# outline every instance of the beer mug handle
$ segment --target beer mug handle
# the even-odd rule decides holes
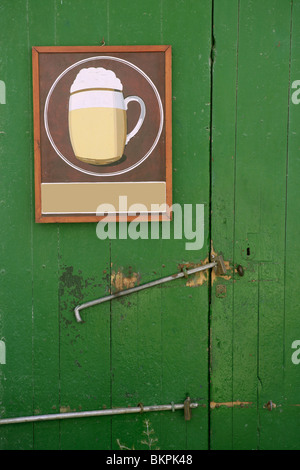
[[[140,104],[141,112],[140,110],[140,115],[136,125],[132,131],[127,135],[125,145],[130,141],[133,136],[135,136],[141,127],[143,123],[146,113],[146,108],[144,102],[140,97],[136,96],[131,96],[124,99],[126,100],[124,100],[126,111],[128,108],[127,104],[131,101],[136,101]]]

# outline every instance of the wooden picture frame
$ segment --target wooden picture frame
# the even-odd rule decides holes
[[[72,222],[120,221],[133,221],[139,214],[139,221],[162,221],[171,219],[172,193],[172,122],[171,45],[153,46],[78,46],[32,47],[34,138],[35,195],[35,220],[39,223]]]

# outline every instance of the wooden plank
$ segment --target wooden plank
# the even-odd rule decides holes
[[[97,239],[94,225],[90,224],[77,225],[76,236],[76,246],[74,239],[74,228],[70,225],[60,226],[59,242],[60,264],[59,301],[60,309],[60,411],[84,411],[110,408],[110,320],[109,305],[102,305],[93,307],[81,313],[84,323],[76,323],[74,309],[76,305],[107,294],[109,274],[109,249],[108,244]],[[110,421],[99,419],[63,421],[60,426],[60,444],[62,449],[74,449],[79,447],[83,449],[107,449],[110,445]],[[77,437],[74,433],[75,428]]]
[[[236,213],[235,230],[237,243],[236,250],[240,250],[240,260],[247,268],[243,289],[236,290],[235,309],[237,319],[234,326],[236,359],[233,365],[235,393],[248,394],[247,399],[257,403],[258,415],[270,393],[279,395],[282,391],[280,386],[282,379],[281,353],[282,333],[282,287],[276,283],[274,272],[275,263],[283,264],[283,234],[281,222],[284,217],[284,180],[286,145],[286,89],[288,74],[290,11],[289,3],[276,2],[254,3],[246,5],[241,4],[240,15],[238,102],[236,202]],[[263,444],[260,439],[260,427],[264,427],[261,421],[247,426],[235,410],[235,435],[239,435],[239,445],[248,448],[260,448]],[[267,84],[276,73],[276,84],[270,89]],[[276,243],[273,236],[275,225],[277,233]],[[273,271],[271,275],[267,273],[268,266]],[[276,205],[276,214],[270,209]],[[256,72],[249,74],[249,67]],[[274,382],[276,375],[279,381]],[[268,334],[272,329],[273,335]]]
[[[261,385],[258,374],[259,362],[259,280],[259,263],[261,259],[256,249],[263,231],[263,220],[260,215],[261,199],[260,189],[263,183],[261,165],[264,158],[268,157],[268,142],[266,138],[266,115],[268,111],[265,105],[267,93],[264,76],[268,73],[270,46],[274,51],[274,44],[272,40],[272,20],[274,20],[274,13],[267,1],[263,6],[256,2],[240,4],[239,39],[237,138],[235,217],[235,259],[245,267],[246,274],[235,290],[234,305],[234,341],[233,370],[234,392],[238,399],[250,401],[256,405],[252,408],[246,423],[238,409],[234,410],[233,447],[237,444],[240,448],[250,449],[257,448],[258,444],[256,409]]]
[[[245,436],[244,445],[255,445],[259,448],[276,448],[276,435],[272,432],[263,434],[265,412],[264,405],[270,400],[276,400],[282,398],[283,370],[282,366],[283,346],[284,294],[284,280],[283,276],[284,254],[285,182],[287,126],[287,95],[289,76],[290,24],[290,2],[255,2],[245,8],[241,3],[239,55],[238,110],[237,177],[237,208],[236,229],[237,239],[248,241],[240,244],[249,259],[249,276],[244,277],[252,287],[246,289],[253,292],[251,307],[244,310],[239,322],[235,327],[237,344],[243,345],[244,355],[239,357],[234,366],[234,372],[240,379],[235,380],[236,390],[253,395],[251,401],[257,400],[258,424],[253,423],[250,439],[250,426],[242,433],[245,428],[243,420],[238,420],[238,409],[235,413],[235,424],[236,432],[242,446],[241,435]],[[235,311],[241,310],[246,300],[242,288],[237,294]],[[245,314],[249,316],[247,335],[248,341],[244,340],[246,329]],[[276,74],[276,81],[271,88],[268,85]],[[247,371],[247,376],[241,372],[243,368]],[[255,73],[249,74],[249,66]],[[250,274],[251,268],[254,275]]]
[[[142,292],[129,298],[130,306],[112,303],[114,380],[113,385],[113,405],[120,403],[133,404],[140,399],[145,405],[149,401],[156,403],[182,402],[185,398],[187,391],[199,398],[199,382],[203,387],[200,396],[207,398],[205,392],[207,376],[207,345],[205,340],[191,352],[192,357],[188,358],[189,350],[188,343],[193,344],[202,333],[196,320],[196,329],[183,328],[183,323],[200,318],[200,313],[192,310],[200,296],[204,301],[204,335],[205,339],[207,334],[206,303],[207,287],[186,291],[185,283],[180,282],[175,285]],[[188,182],[206,165],[208,142],[208,135],[202,139],[197,132],[198,127],[207,125],[208,110],[206,106],[209,89],[209,74],[205,75],[207,68],[202,71],[198,55],[201,51],[195,50],[193,59],[188,59],[185,53],[194,41],[200,40],[203,56],[207,53],[207,34],[210,35],[209,16],[210,1],[200,7],[193,1],[189,13],[181,2],[169,2],[164,2],[161,11],[159,2],[146,1],[132,7],[116,1],[110,9],[110,42],[118,43],[122,40],[136,45],[147,38],[147,42],[173,44],[173,68],[172,73],[174,106],[181,109],[183,115],[173,126],[175,142],[173,160],[173,177],[178,179],[173,191],[174,202],[181,203],[207,202],[208,185],[201,188]],[[130,279],[129,270],[141,276],[140,282],[146,282],[177,271],[178,262],[194,260],[185,250],[185,240],[174,240],[172,235],[170,240],[140,240],[112,241],[112,269],[122,271],[125,283]],[[164,413],[149,416],[158,440],[158,446],[165,449],[184,448],[207,445],[206,430],[199,435],[189,430],[199,429],[198,410],[193,413],[193,421],[186,426],[182,413]],[[133,419],[129,427],[129,417],[114,421],[112,444],[119,438],[129,444],[138,441],[143,417]],[[202,80],[205,88],[199,99],[186,102],[187,92],[184,83],[188,77],[191,82],[191,87],[195,89]],[[188,21],[190,25],[190,37],[181,44],[180,36],[174,32]],[[194,19],[199,10],[203,17],[203,29],[206,39],[200,39],[199,20]],[[191,166],[186,166],[186,157],[191,159]],[[204,256],[197,252],[196,256],[205,259],[207,245]],[[189,130],[185,118],[192,124]],[[178,353],[182,345],[182,354]]]
[[[187,207],[183,204],[190,204],[193,210],[193,228],[195,228],[195,214],[196,204],[204,204],[204,243],[187,250],[187,236],[177,240],[173,235],[170,240],[162,240],[162,250],[164,269],[172,272],[175,265],[199,263],[207,258],[209,250],[208,236],[209,228],[208,218],[209,184],[209,131],[210,109],[210,75],[209,62],[211,42],[211,1],[192,2],[189,9],[183,2],[165,1],[162,7],[162,40],[172,44],[173,54],[173,68],[172,72],[173,90],[173,156],[173,203],[180,205],[184,217]],[[208,284],[197,279],[187,280],[162,289],[162,369],[163,373],[162,396],[164,402],[183,401],[187,395],[202,405],[197,410],[193,410],[191,421],[185,423],[182,415],[178,414],[166,421],[162,422],[162,433],[165,437],[166,445],[183,449],[206,449],[208,445],[208,383],[207,379],[208,349]],[[168,435],[172,435],[172,442],[168,442]],[[174,227],[177,221],[174,214]],[[189,25],[187,34],[185,25]]]
[[[118,406],[119,402],[130,405],[142,400],[143,404],[158,403],[183,402],[187,392],[204,403],[207,399],[207,284],[197,288],[188,288],[180,281],[175,285],[141,292],[127,299],[130,304],[112,303],[113,359],[114,377],[112,387],[113,406]],[[209,121],[209,76],[208,64],[210,29],[210,1],[202,5],[194,4],[189,12],[181,2],[152,2],[146,1],[132,7],[115,1],[110,9],[110,42],[119,43],[124,40],[128,43],[137,44],[147,42],[172,44],[173,54],[173,112],[180,117],[173,125],[173,177],[178,181],[173,193],[175,203],[208,203],[208,187],[207,180],[200,186],[195,180],[195,175],[204,176],[208,167],[207,150],[209,145],[208,134],[205,130]],[[175,226],[171,223],[171,239],[125,240],[112,241],[112,268],[126,284],[134,277],[132,273],[139,274],[142,283],[176,272],[180,263],[205,259],[208,249],[206,243],[201,251],[187,252],[185,248],[186,239],[176,240],[172,234]],[[182,412],[153,414],[148,418],[153,426],[161,449],[188,449],[207,446],[207,408],[195,411],[191,422],[185,424]],[[137,441],[144,417],[137,418],[119,417],[113,423],[112,446],[118,438],[128,445]],[[188,38],[182,42],[182,36],[177,32],[188,22],[190,26]],[[189,100],[189,88],[197,90],[202,85],[200,97]],[[191,56],[185,54],[196,42],[200,43]],[[199,311],[198,306],[203,300],[203,308]],[[191,86],[185,87],[188,79]],[[187,158],[193,164],[187,165]],[[202,52],[203,62],[199,58]],[[191,322],[196,328],[190,327]]]
[[[33,272],[32,293],[33,325],[32,347],[34,392],[32,400],[35,414],[47,414],[59,411],[59,323],[57,290],[58,286],[58,229],[56,225],[43,229],[31,219],[32,229],[32,241],[31,239]],[[55,41],[55,19],[54,14],[55,8],[54,1],[43,4],[37,0],[29,0],[27,8],[27,30],[29,47],[51,43]],[[34,449],[50,450],[59,448],[59,422],[34,424]],[[31,112],[29,118],[31,129],[33,129],[33,114],[32,85],[33,80],[29,80],[30,86],[29,94],[30,98],[30,108]],[[33,150],[33,143],[31,143],[30,154],[32,172],[34,159]],[[36,194],[33,189],[32,200],[33,205]],[[30,78],[32,69],[28,69]]]
[[[161,325],[160,316],[160,289],[151,289],[111,303],[112,363],[111,406],[137,406],[139,402],[145,405],[156,404],[161,404],[160,377]],[[147,1],[131,4],[119,0],[109,4],[109,24],[108,37],[109,45],[130,45],[159,44],[160,28],[159,1]],[[153,270],[159,278],[160,269],[157,264],[157,257],[149,247],[150,240],[131,240],[129,234],[126,240],[111,240],[111,271],[112,289],[123,288],[126,283],[132,285],[153,280]],[[117,440],[131,448],[134,444],[135,449],[143,449],[147,448],[141,442],[143,438],[142,432],[144,419],[148,418],[160,441],[160,415],[151,413],[147,416],[139,415],[113,417],[112,422],[112,449],[119,449]],[[160,240],[155,240],[156,253],[160,253]],[[124,229],[130,226],[125,222],[121,222]],[[120,239],[120,228],[118,232]]]
[[[300,115],[299,103],[296,92],[299,88],[295,83],[299,78],[299,59],[300,37],[299,31],[300,17],[300,2],[293,2],[292,9],[291,44],[289,103],[288,142],[286,203],[286,222],[285,226],[286,234],[285,242],[286,244],[284,264],[285,275],[284,322],[284,347],[283,354],[284,376],[284,395],[281,405],[276,408],[281,414],[286,425],[283,432],[279,432],[281,439],[281,448],[299,450],[299,441],[295,437],[299,431],[299,420],[300,402],[299,398],[300,376],[299,372],[300,366],[298,360],[299,343],[294,343],[300,340],[299,315],[299,293],[297,288],[299,281],[299,265],[294,261],[298,258],[299,248],[298,243],[299,223],[298,217],[299,209],[299,177],[300,173],[299,156],[299,129]]]
[[[98,53],[102,51],[103,53],[112,52],[110,53],[125,52],[135,52],[139,53],[150,52],[158,52],[165,51],[171,46],[167,45],[143,45],[139,46],[127,45],[126,46],[122,45],[113,46],[103,45],[96,46],[39,46],[35,47],[36,51],[49,54],[56,53],[86,53],[84,52]]]
[[[226,26],[233,23],[225,19],[230,10],[215,2],[215,38],[216,44],[213,87],[214,93],[213,110],[212,239],[216,250],[216,240],[222,238],[234,269],[239,264],[244,266],[245,276],[241,278],[235,273],[232,286],[227,284],[227,298],[216,299],[212,290],[212,393],[216,400],[223,395],[223,401],[230,395],[232,401],[251,402],[247,410],[238,406],[220,412],[217,408],[212,415],[212,448],[262,448],[276,442],[274,432],[263,432],[265,411],[263,406],[271,395],[282,397],[283,311],[284,222],[285,201],[285,164],[287,117],[287,91],[289,68],[290,2],[243,2],[229,7],[234,8],[235,30]],[[235,120],[235,92],[234,88],[236,65],[238,65],[237,82],[237,115]],[[236,153],[232,149],[233,166],[229,161],[230,146],[236,144]],[[276,83],[273,88],[268,85],[276,74]],[[231,433],[222,432],[221,421]],[[232,254],[230,247],[230,237],[234,242]],[[229,312],[233,301],[232,318]],[[233,124],[236,123],[236,138]]]
[[[1,279],[0,336],[6,343],[6,364],[1,364],[0,380],[1,400],[1,417],[12,417],[33,413],[32,402],[33,383],[32,378],[32,305],[31,292],[32,288],[31,225],[32,212],[30,134],[31,128],[30,119],[30,92],[28,75],[30,70],[30,58],[26,53],[28,46],[26,5],[23,1],[10,2],[6,1],[1,4],[0,26],[1,52],[0,76],[6,86],[6,104],[1,104],[0,130],[1,204],[1,217],[3,222],[0,229],[2,242],[1,247]],[[16,429],[13,425],[1,430],[0,449],[33,449],[33,424],[25,424]]]
[[[212,104],[212,142],[211,169],[212,173],[211,202],[212,219],[211,224],[211,237],[213,249],[217,251],[221,251],[230,268],[227,279],[220,278],[215,280],[211,288],[211,315],[210,326],[211,336],[210,367],[211,379],[210,400],[217,403],[230,402],[237,400],[233,393],[232,359],[233,351],[233,305],[235,282],[239,287],[240,281],[235,277],[234,268],[234,216],[236,144],[236,92],[237,82],[239,2],[230,0],[224,1],[215,0],[213,30],[215,44],[212,57],[213,61]],[[232,449],[233,407],[216,407],[211,410],[210,425],[210,444],[212,449]],[[226,286],[226,296],[218,296],[217,289],[221,284]],[[239,397],[244,400],[248,398]]]
[[[110,322],[109,305],[94,307],[83,313],[85,323],[79,324],[75,320],[74,307],[78,304],[107,294],[110,264],[109,258],[110,254],[109,243],[98,239],[96,233],[96,223],[81,224],[59,224],[58,240],[59,246],[59,303],[60,327],[60,411],[67,410],[85,411],[110,407]],[[74,1],[55,1],[56,16],[55,45],[81,45],[98,44],[107,30],[107,1]],[[60,449],[82,449],[97,450],[110,448],[110,420],[100,418],[69,420],[60,423]]]

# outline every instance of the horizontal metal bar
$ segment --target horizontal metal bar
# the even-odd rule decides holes
[[[173,411],[181,409],[184,409],[184,404],[169,404],[167,405],[140,406],[136,407],[126,407],[91,411],[77,412],[70,412],[64,413],[50,414],[31,416],[4,419],[0,419],[0,425],[11,424],[46,421],[55,420],[59,420],[75,418],[81,418],[101,416],[105,416],[125,414],[140,413],[144,412],[167,411]],[[190,403],[190,408],[196,408],[200,405],[197,403]]]
[[[212,262],[205,265],[194,268],[181,272],[153,281],[149,282],[145,284],[128,289],[107,296],[91,301],[85,303],[75,307],[74,311],[77,322],[81,322],[83,321],[79,313],[80,310],[108,301],[136,292],[155,286],[168,282],[172,281],[176,279],[189,276],[189,275],[215,267],[219,263],[215,262]]]

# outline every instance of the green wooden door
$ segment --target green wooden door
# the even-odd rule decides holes
[[[209,402],[208,387],[208,281],[200,287],[186,287],[187,279],[181,279],[168,285],[147,290],[85,311],[83,324],[76,323],[73,310],[77,304],[103,296],[114,290],[150,281],[179,271],[179,265],[199,263],[209,257],[209,173],[211,0],[186,2],[179,1],[69,0],[6,0],[1,3],[1,79],[6,83],[6,104],[1,107],[1,162],[2,174],[1,197],[5,223],[2,227],[3,250],[1,261],[1,333],[6,343],[6,364],[1,365],[1,418],[72,411],[87,411],[107,408],[182,403],[187,396],[200,404],[189,423],[185,421],[183,411],[76,419],[61,421],[3,425],[0,430],[1,448],[68,449],[119,449],[118,443],[137,449],[145,449],[145,418],[149,419],[158,441],[153,447],[164,449],[208,449]],[[203,246],[197,250],[186,250],[187,238],[174,239],[173,222],[170,229],[171,239],[133,239],[98,240],[95,223],[39,225],[34,223],[31,47],[47,45],[100,45],[103,39],[107,45],[171,44],[173,48],[173,199],[176,204],[205,205],[205,237]]]
[[[300,338],[297,316],[299,304],[297,251],[297,178],[299,174],[298,103],[300,2],[296,0],[133,0],[2,0],[0,7],[0,124],[1,206],[0,392],[1,418],[131,406],[182,403],[188,395],[200,405],[185,422],[183,411],[70,419],[0,426],[0,449],[119,449],[119,444],[146,450],[145,419],[149,420],[157,441],[152,445],[163,450],[299,448],[299,382],[297,349]],[[173,56],[173,203],[204,206],[204,243],[200,249],[186,250],[187,236],[176,240],[171,222],[170,238],[98,240],[94,223],[66,224],[34,224],[33,136],[31,47],[47,45],[100,45],[104,37],[106,45],[171,44]],[[75,305],[107,294],[112,290],[147,282],[178,271],[182,265],[193,266],[222,251],[229,272],[224,278],[208,274],[179,280],[88,309],[81,325],[74,318]],[[238,265],[242,265],[244,276],[238,275]]]
[[[296,243],[299,224],[297,220],[299,201],[297,181],[299,177],[299,139],[297,125],[299,114],[297,95],[299,68],[298,48],[299,44],[300,1],[229,1],[214,0],[214,44],[212,126],[212,226],[211,236],[214,246],[222,246],[225,259],[230,261],[231,277],[226,283],[218,279],[215,285],[226,284],[226,294],[220,298],[212,287],[211,322],[212,339],[211,348],[211,449],[299,449],[299,440],[296,436],[299,431],[299,373],[296,360],[292,361],[293,352],[297,356],[297,343],[293,344],[299,337],[299,294],[295,288],[298,281],[298,266],[293,261],[295,253],[299,253]],[[244,277],[236,273],[239,265],[243,267]]]

